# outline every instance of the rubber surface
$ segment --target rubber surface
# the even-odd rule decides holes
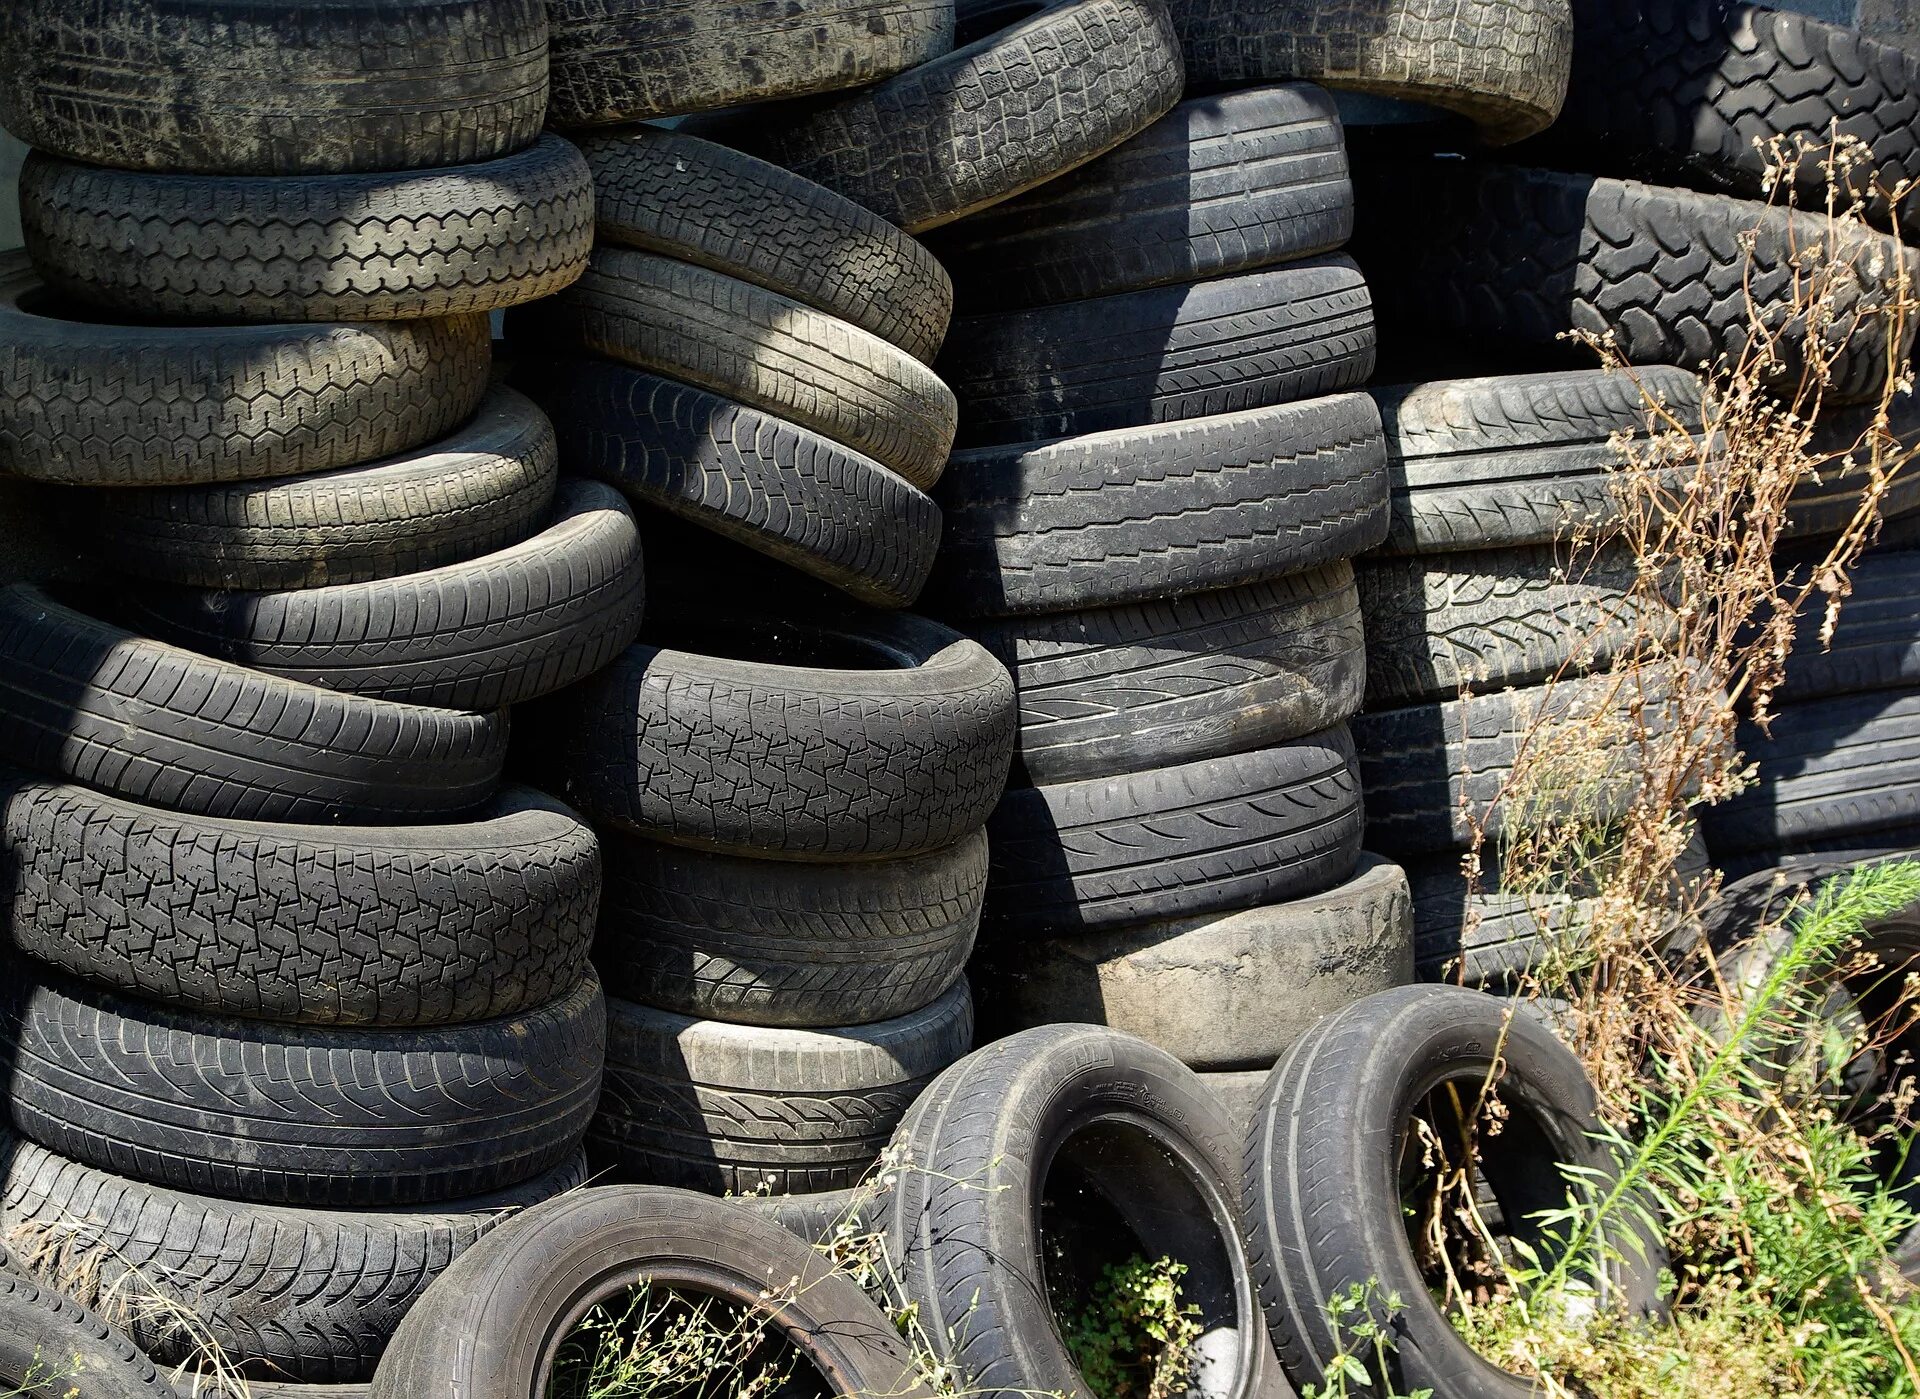
[[[1817,589],[1797,618],[1794,645],[1788,657],[1784,683],[1776,693],[1777,701],[1790,703],[1828,696],[1920,686],[1920,635],[1916,635],[1913,620],[1920,612],[1920,553],[1906,550],[1870,550],[1848,570],[1849,589],[1841,603],[1829,645],[1820,638],[1829,599]]]
[[[130,1339],[67,1296],[28,1279],[10,1263],[0,1274],[0,1380],[21,1396],[85,1396],[89,1399],[173,1399],[175,1392]]]

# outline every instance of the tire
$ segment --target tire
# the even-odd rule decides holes
[[[232,322],[369,321],[484,313],[545,296],[572,282],[584,271],[593,240],[593,190],[584,161],[567,142],[548,135],[526,150],[475,165],[414,172],[294,177],[160,175],[93,168],[35,154],[21,168],[20,210],[25,244],[43,278],[60,292],[123,315]]]
[[[1072,173],[942,230],[930,245],[958,279],[961,301],[969,312],[1005,310],[1099,297],[1156,286],[1232,275],[1279,262],[1333,251],[1352,235],[1353,209],[1345,146],[1331,95],[1307,84],[1285,84],[1183,102],[1140,134]]]
[[[1622,436],[1646,438],[1654,403],[1691,434],[1701,433],[1701,383],[1693,373],[1672,367],[1650,366],[1632,375],[1616,371],[1584,370],[1445,381],[1372,389],[1385,429],[1392,494],[1387,553],[1422,554],[1551,544],[1576,532],[1604,535],[1618,526],[1621,515],[1614,473],[1626,464],[1616,443]],[[1653,483],[1678,490],[1684,473],[1651,468]]]
[[[944,338],[952,310],[953,290],[947,271],[927,249],[866,209],[802,177],[741,152],[682,132],[637,126],[578,140],[593,178],[597,235],[601,240],[692,263],[750,282],[869,331],[929,365]]]
[[[1107,934],[1008,942],[988,949],[969,972],[982,1008],[982,1038],[993,1039],[1033,1026],[1064,1022],[1101,1024],[1156,1045],[1195,1069],[1267,1068],[1317,1019],[1372,992],[1409,983],[1413,976],[1413,924],[1406,876],[1396,864],[1364,853],[1351,877],[1331,889],[1282,904],[1207,917],[1144,924]]]
[[[1422,103],[1468,117],[1484,142],[1503,145],[1546,128],[1561,110],[1575,43],[1568,6],[1558,0],[1360,0],[1330,8],[1295,0],[1232,0],[1172,0],[1171,7],[1186,57],[1189,82],[1198,89],[1290,78],[1318,81],[1337,88]]]
[[[1160,0],[1039,0],[1035,5],[1007,4],[971,15],[954,36],[963,47],[867,89],[786,119],[746,129],[746,141],[760,154],[864,206],[909,233],[919,233],[999,202],[1074,169],[1142,131],[1179,101],[1183,80],[1179,47]]]
[[[601,860],[594,833],[569,810],[531,790],[510,787],[473,821],[456,825],[377,828],[287,826],[174,815],[82,789],[12,776],[0,782],[0,906],[13,948],[92,984],[196,1013],[315,1025],[426,1026],[518,1014],[562,996],[585,975],[600,887]]]
[[[84,1394],[89,1399],[174,1399],[175,1392],[131,1340],[68,1297],[37,1284],[9,1268],[0,1272],[0,1380],[13,1394],[59,1399]]]
[[[1582,0],[1573,6],[1576,38],[1567,102],[1550,140],[1559,151],[1641,167],[1676,183],[1763,199],[1768,191],[1769,151],[1776,140],[1815,148],[1792,180],[1803,208],[1825,209],[1829,181],[1817,161],[1836,139],[1861,142],[1865,158],[1844,172],[1842,201],[1857,194],[1876,223],[1889,224],[1888,192],[1920,178],[1920,58],[1847,27],[1756,5],[1687,0]],[[1920,232],[1920,204],[1910,197],[1901,200],[1901,224]]]
[[[556,488],[557,458],[553,426],[533,404],[509,388],[490,389],[477,416],[450,436],[394,458],[310,475],[226,485],[100,492],[93,524],[101,550],[119,571],[136,577],[197,587],[265,591],[360,583],[438,568],[505,548],[535,532],[548,517]]]
[[[1478,1172],[1500,1205],[1510,1235],[1536,1211],[1565,1205],[1572,1191],[1554,1164],[1580,1170],[1587,1191],[1604,1192],[1620,1167],[1596,1134],[1595,1094],[1579,1061],[1532,1016],[1509,1012],[1514,1003],[1463,988],[1416,986],[1378,993],[1321,1021],[1294,1045],[1269,1079],[1245,1145],[1242,1207],[1252,1264],[1283,1367],[1297,1384],[1313,1383],[1340,1350],[1339,1333],[1320,1311],[1324,1300],[1359,1288],[1367,1298],[1362,1323],[1390,1296],[1398,1298],[1389,1376],[1370,1365],[1374,1384],[1482,1399],[1514,1399],[1536,1392],[1531,1383],[1498,1370],[1471,1350],[1425,1289],[1390,1182],[1422,1099],[1442,1084],[1489,1084],[1508,1114],[1497,1135],[1483,1134]],[[1663,1249],[1653,1238],[1635,1236],[1630,1208],[1603,1226],[1609,1262],[1596,1280],[1599,1305],[1639,1313],[1654,1310]],[[1443,1132],[1465,1126],[1451,1117]]]
[[[800,1239],[816,1247],[829,1246],[848,1237],[865,1238],[875,1232],[865,1216],[875,1196],[876,1186],[864,1183],[851,1189],[803,1194],[754,1194],[732,1197],[739,1205],[779,1224]]]
[[[953,46],[952,0],[810,0],[773,8],[741,0],[715,6],[660,6],[632,0],[553,0],[550,122],[560,128],[599,126],[858,87],[934,60]]]
[[[1795,642],[1786,661],[1784,682],[1774,696],[1778,703],[1797,703],[1820,698],[1882,690],[1920,688],[1920,639],[1912,623],[1920,611],[1920,552],[1872,550],[1848,570],[1848,585],[1829,644],[1823,647],[1820,636],[1828,597],[1816,589],[1796,620]]]
[[[140,637],[61,605],[27,584],[0,590],[0,662],[12,679],[0,702],[0,754],[14,763],[134,800],[201,815],[263,821],[399,823],[444,819],[473,810],[491,796],[500,781],[507,738],[506,717],[420,708],[336,693],[253,671]]]
[[[1274,904],[1328,889],[1349,877],[1360,855],[1362,817],[1351,740],[1342,725],[1286,744],[1118,777],[1009,790],[989,823],[990,873],[983,927],[985,944],[1010,936],[1053,936]]]
[[[858,1184],[878,1158],[899,1120],[933,1077],[970,1049],[974,1014],[964,980],[920,1011],[866,1026],[808,1030],[736,1026],[610,1000],[607,1066],[603,1095],[588,1138],[590,1160],[629,1179],[719,1193],[840,1191]]]
[[[1338,255],[1191,285],[1156,288],[1063,305],[957,318],[937,366],[961,404],[958,441],[962,447],[1020,443],[1219,415],[1340,393],[1366,381],[1374,365],[1373,311],[1367,285],[1350,259]]]
[[[7,7],[0,38],[0,124],[31,147],[74,160],[122,168],[257,175],[290,175],[403,170],[483,161],[521,149],[537,139],[547,103],[547,18],[540,0],[430,0],[426,5],[377,0],[287,4],[267,10],[236,0],[144,0],[80,17],[62,0],[32,0]]]
[[[723,1330],[732,1311],[767,1316],[770,1332],[799,1356],[799,1373],[828,1375],[847,1393],[928,1399],[907,1346],[884,1313],[826,1258],[773,1223],[739,1206],[680,1191],[609,1186],[585,1190],[529,1210],[506,1228],[492,1233],[454,1263],[402,1323],[374,1379],[372,1399],[414,1399],[433,1394],[503,1395],[533,1391],[558,1345],[582,1313],[598,1303],[618,1317],[637,1278],[665,1292],[681,1286],[718,1304],[712,1321]]]
[[[606,1024],[600,987],[590,975],[556,1002],[524,1014],[455,1027],[417,1030],[278,1027],[150,1006],[47,975],[22,979],[8,995],[19,1033],[6,1047],[13,1124],[24,1137],[77,1162],[173,1189],[261,1203],[336,1207],[412,1205],[486,1193],[533,1179],[568,1159],[580,1144],[598,1093]]]
[[[1330,727],[1359,710],[1365,671],[1359,603],[1348,564],[1338,562],[1274,581],[1138,604],[971,624],[972,634],[1009,669],[1020,702],[1017,766],[1030,783],[1052,783],[1136,772],[1279,743]]]
[[[1459,697],[1464,687],[1479,695],[1607,669],[1639,648],[1671,637],[1678,620],[1663,609],[1649,609],[1637,592],[1641,563],[1624,546],[1593,552],[1531,547],[1367,562],[1356,573],[1366,646],[1367,706],[1378,709]]]
[[[1421,208],[1424,236],[1358,250],[1401,343],[1443,340],[1466,351],[1493,346],[1565,352],[1566,332],[1614,336],[1617,352],[1631,364],[1710,365],[1738,354],[1749,338],[1753,306],[1777,326],[1788,315],[1798,250],[1830,247],[1835,269],[1829,335],[1833,374],[1825,399],[1837,404],[1876,397],[1886,378],[1890,352],[1904,360],[1914,327],[1900,323],[1897,346],[1887,343],[1899,259],[1920,272],[1920,258],[1883,235],[1829,229],[1825,216],[1617,180],[1499,166],[1428,160],[1385,166],[1360,192],[1362,232],[1369,228],[1368,209]],[[1804,350],[1804,329],[1783,330],[1777,373],[1791,383]]]
[[[193,1363],[196,1341],[170,1322],[169,1314],[185,1308],[227,1359],[246,1371],[318,1385],[348,1385],[368,1378],[400,1319],[450,1263],[486,1233],[525,1208],[583,1185],[586,1165],[578,1153],[526,1183],[486,1195],[422,1207],[336,1211],[250,1204],[154,1187],[70,1161],[19,1141],[8,1149],[0,1218],[50,1281],[126,1319],[135,1341],[164,1364]],[[278,1385],[249,1384],[251,1396],[277,1394]],[[309,1399],[339,1399],[340,1391],[327,1389]]]
[[[602,246],[579,284],[522,324],[551,344],[612,358],[635,368],[668,375],[797,423],[873,458],[923,489],[939,478],[953,440],[957,409],[951,391],[919,360],[876,336],[776,293],[702,267],[628,249]]]
[[[1086,1393],[1088,1386],[1061,1337],[1075,1305],[1084,1306],[1102,1260],[1165,1257],[1187,1265],[1181,1299],[1199,1308],[1199,1352],[1208,1357],[1207,1392],[1229,1399],[1279,1399],[1288,1393],[1266,1342],[1236,1220],[1233,1170],[1236,1141],[1227,1118],[1190,1071],[1164,1052],[1131,1037],[1093,1026],[1053,1024],[990,1044],[948,1069],[916,1104],[895,1137],[895,1153],[907,1163],[874,1207],[902,1301],[910,1306],[936,1358],[954,1367],[959,1386],[973,1392]]]
[[[632,642],[640,627],[645,594],[638,530],[620,493],[599,482],[570,479],[560,490],[551,526],[523,542],[471,561],[379,581],[273,593],[228,593],[158,588],[130,600],[129,613],[152,635],[221,659],[318,687],[397,702],[474,711],[504,709],[566,687],[601,669]]]
[[[939,493],[947,527],[928,595],[953,615],[1027,615],[1146,602],[1262,582],[1348,558],[1381,542],[1387,519],[1387,476],[1377,413],[1366,395],[1349,395],[1026,446],[957,452]]]
[[[118,326],[59,318],[59,306],[20,255],[0,254],[0,469],[43,483],[89,486],[187,485],[308,474],[386,457],[447,435],[472,416],[486,392],[491,349],[486,319],[477,315],[393,324],[214,327]]]
[[[1879,402],[1822,412],[1805,449],[1819,464],[1818,471],[1798,481],[1789,496],[1781,537],[1793,540],[1836,536],[1851,525],[1873,484],[1875,443],[1882,453],[1881,470],[1910,458],[1920,447],[1920,404],[1911,392],[1897,393],[1887,405],[1887,422],[1878,424]],[[1920,473],[1900,469],[1882,483],[1877,507],[1882,520],[1881,547],[1905,548],[1901,531],[1913,529],[1913,516],[1920,511]]]
[[[1252,1123],[1256,1106],[1270,1072],[1268,1066],[1252,1070],[1210,1071],[1196,1071],[1196,1076],[1226,1113],[1234,1131],[1236,1140],[1243,1139]]]
[[[608,833],[608,872],[594,959],[610,995],[683,1015],[747,1025],[805,1029],[874,1023],[920,1010],[958,981],[977,932],[987,872],[987,837],[978,830],[946,848],[898,860],[805,864],[702,853]]]
[[[700,849],[777,859],[812,860],[916,855],[950,845],[983,824],[1005,783],[1017,723],[1011,679],[982,647],[935,623],[905,614],[874,614],[797,627],[712,616],[697,638],[720,655],[637,644],[594,680],[551,702],[527,728],[552,736],[546,757],[569,799],[598,819],[651,838]]]
[[[874,460],[772,415],[674,381],[608,364],[581,361],[548,401],[569,468],[609,481],[640,506],[651,506],[780,561],[875,607],[896,608],[912,604],[923,588],[940,542],[941,512],[926,494]]]

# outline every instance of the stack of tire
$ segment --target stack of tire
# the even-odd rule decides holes
[[[528,399],[489,384],[489,312],[548,294],[580,274],[591,238],[592,185],[577,150],[540,132],[546,97],[546,14],[527,0],[257,7],[150,2],[79,15],[63,4],[11,5],[0,21],[0,121],[33,144],[20,190],[29,257],[6,260],[0,360],[0,470],[55,487],[115,586],[54,595],[20,584],[0,594],[0,758],[6,930],[21,958],[8,978],[10,1145],[0,1210],[25,1258],[65,1287],[118,1300],[143,1347],[176,1361],[210,1340],[250,1375],[318,1382],[364,1380],[402,1313],[440,1270],[507,1211],[577,1186],[604,1053],[603,997],[588,960],[601,874],[593,831],[550,797],[502,782],[510,707],[575,681],[610,661],[638,631],[645,582],[631,510],[603,484],[559,479],[552,427]]]

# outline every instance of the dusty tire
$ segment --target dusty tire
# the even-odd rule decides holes
[[[800,176],[741,152],[680,132],[645,125],[578,138],[594,181],[596,234],[601,240],[691,262],[761,286],[867,330],[929,364],[943,341],[952,309],[953,287],[946,271],[926,248],[864,208]]]
[[[288,4],[265,10],[236,0],[145,0],[82,16],[60,0],[34,0],[6,8],[0,27],[0,125],[34,148],[107,167],[265,175],[401,170],[482,161],[518,150],[537,139],[547,104],[547,16],[540,0],[430,0],[426,5],[375,0]]]
[[[138,801],[204,815],[252,820],[379,823],[439,820],[470,811],[491,796],[501,779],[507,736],[506,717],[430,709],[340,694],[207,658],[132,634],[61,605],[37,589],[18,584],[0,592],[0,661],[14,680],[0,702],[0,754],[29,769],[60,776]]]
[[[450,1263],[489,1230],[531,1205],[582,1185],[588,1173],[579,1154],[530,1181],[486,1195],[421,1207],[338,1211],[251,1204],[153,1187],[64,1159],[28,1142],[9,1146],[0,1191],[0,1223],[26,1252],[45,1255],[39,1271],[66,1291],[127,1313],[132,1334],[144,1349],[167,1365],[192,1361],[195,1344],[165,1317],[172,1308],[189,1308],[224,1355],[248,1371],[324,1386],[348,1385],[369,1378],[396,1325]],[[250,1396],[279,1394],[279,1385],[264,1380],[249,1385]],[[343,1389],[305,1389],[306,1399],[340,1399]]]
[[[96,497],[94,523],[101,554],[127,575],[196,587],[267,591],[355,583],[432,569],[504,548],[535,532],[548,515],[556,489],[557,455],[553,427],[536,407],[511,389],[492,388],[475,418],[449,436],[395,458],[303,476],[224,485],[102,492]]]
[[[21,979],[8,998],[19,1029],[6,1048],[13,1125],[25,1137],[81,1163],[182,1191],[267,1203],[340,1207],[409,1205],[486,1193],[532,1179],[568,1159],[578,1147],[599,1090],[605,1023],[601,991],[591,975],[556,1001],[522,1014],[460,1026],[410,1030],[286,1027],[173,1010],[111,995],[50,975]]]
[[[1016,727],[1014,691],[1005,670],[979,645],[935,623],[896,612],[792,626],[713,616],[692,634],[700,644],[724,646],[722,655],[637,644],[597,677],[528,716],[528,731],[550,733],[547,758],[566,795],[590,815],[652,838],[703,849],[779,859],[825,859],[918,854],[949,845],[981,826],[1004,786]]]
[[[1049,783],[1138,771],[1267,746],[1329,727],[1359,710],[1365,667],[1359,602],[1349,565],[1336,563],[1268,582],[1122,606],[971,623],[968,631],[1009,668],[1021,708],[1016,762],[1030,783]]]
[[[737,1026],[660,1011],[617,1000],[609,1001],[607,1065],[601,1101],[588,1138],[590,1160],[632,1179],[719,1193],[839,1191],[856,1185],[872,1167],[902,1116],[930,1081],[971,1047],[974,1015],[964,980],[919,1011],[865,1026],[810,1030]]]
[[[939,492],[947,527],[928,592],[950,615],[1022,615],[1138,603],[1260,582],[1345,559],[1379,544],[1386,526],[1387,480],[1377,412],[1366,395],[1347,395],[1059,441],[956,453]]]
[[[740,1024],[798,1028],[866,1024],[916,1011],[947,991],[961,975],[977,931],[987,872],[987,838],[978,830],[946,848],[902,859],[813,864],[760,860],[679,849],[608,832],[607,874],[593,958],[610,995],[679,1014]]]
[[[743,133],[753,150],[843,195],[910,233],[919,233],[1010,197],[1071,170],[1137,134],[1175,104],[1183,83],[1179,45],[1159,0],[1042,0],[1036,5],[1010,4],[973,12],[956,37],[965,46],[861,92]]]
[[[194,1011],[291,1023],[402,1026],[456,1023],[517,1013],[560,997],[583,976],[594,929],[602,865],[594,832],[563,806],[525,788],[509,788],[470,823],[392,828],[275,825],[174,815],[75,787],[9,777],[0,782],[0,918],[16,951],[101,987]]]
[[[570,468],[609,482],[635,501],[728,538],[880,608],[909,606],[921,592],[940,544],[941,511],[925,493],[876,461],[770,414],[665,378],[596,362],[580,362],[548,399]]]
[[[1003,942],[985,950],[968,974],[980,1002],[982,1038],[991,1039],[1032,1026],[1064,1022],[1100,1024],[1153,1043],[1195,1069],[1269,1068],[1315,1020],[1371,993],[1413,980],[1413,922],[1407,879],[1397,864],[1364,853],[1351,877],[1336,886],[1289,902],[1210,917],[1143,924],[1107,934]]]
[[[57,303],[20,255],[0,254],[0,467],[14,475],[56,484],[92,486],[180,485],[305,474],[383,458],[447,435],[472,416],[486,392],[491,348],[486,318],[474,316],[389,324],[210,327],[115,326],[61,319]]]
[[[0,1272],[0,1382],[15,1394],[43,1399],[124,1399],[173,1399],[175,1392],[133,1341],[67,1295],[32,1281],[9,1261]]]
[[[1358,0],[1330,8],[1301,0],[1172,0],[1171,7],[1186,56],[1189,82],[1200,88],[1293,78],[1323,82],[1329,86],[1435,106],[1471,119],[1485,142],[1509,143],[1547,127],[1562,109],[1574,47],[1573,23],[1565,0]]]
[[[1362,820],[1352,744],[1344,724],[1286,744],[1116,777],[1009,790],[989,822],[990,870],[982,940],[1017,935],[1056,935],[1279,903],[1331,887],[1349,876],[1360,854]]]
[[[1160,285],[1225,276],[1339,248],[1352,233],[1352,192],[1341,128],[1330,94],[1306,84],[1287,84],[1186,101],[1126,143],[1074,172],[944,229],[929,244],[957,278],[960,302],[970,312],[1008,309],[1098,297]]]

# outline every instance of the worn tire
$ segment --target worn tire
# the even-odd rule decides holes
[[[969,631],[1009,669],[1020,702],[1017,764],[1029,782],[1048,783],[1134,772],[1278,743],[1329,727],[1360,708],[1365,668],[1360,607],[1349,565],[1338,562],[1267,582],[1136,604],[972,623]]]
[[[375,460],[447,435],[472,416],[486,392],[491,345],[485,316],[381,324],[217,327],[115,326],[60,318],[58,303],[19,254],[0,254],[0,471],[52,484],[92,486],[184,485],[305,474]]]
[[[1366,284],[1351,259],[1340,255],[1189,285],[1157,288],[1021,311],[957,317],[937,366],[961,404],[958,442],[964,447],[1027,442],[1219,415],[1344,392],[1371,376],[1375,350],[1372,303]]]
[[[276,825],[175,815],[79,788],[10,776],[0,782],[0,908],[13,949],[96,985],[193,1012],[304,1024],[409,1026],[457,1023],[517,1013],[553,1000],[577,984],[586,969],[600,887],[601,859],[593,831],[562,805],[525,788],[510,788],[469,823],[393,828]]]
[[[932,1078],[970,1049],[974,1014],[964,980],[920,1010],[865,1026],[815,1030],[738,1026],[610,1000],[606,1082],[588,1140],[590,1160],[628,1178],[707,1191],[809,1193],[854,1187],[871,1168],[903,1115]]]
[[[1409,983],[1413,976],[1413,922],[1406,874],[1390,861],[1364,853],[1351,877],[1332,888],[1281,904],[1206,917],[1143,924],[1112,933],[1005,942],[987,949],[968,972],[980,1002],[982,1037],[989,1040],[1032,1026],[1064,1022],[1101,1024],[1153,1043],[1195,1069],[1269,1068],[1301,1033],[1319,1018],[1372,992]]]
[[[186,1308],[225,1357],[245,1371],[326,1387],[367,1380],[398,1323],[448,1265],[484,1234],[528,1206],[583,1185],[588,1173],[579,1154],[530,1181],[486,1195],[429,1206],[339,1211],[252,1204],[150,1186],[62,1158],[27,1142],[9,1146],[0,1196],[0,1225],[51,1282],[124,1320],[143,1349],[167,1365],[193,1362],[196,1344],[168,1315]],[[272,1380],[249,1384],[252,1397],[282,1393]],[[305,1390],[310,1399],[341,1399],[342,1389]]]
[[[1880,425],[1878,401],[1823,412],[1814,426],[1806,451],[1820,463],[1818,471],[1803,478],[1790,493],[1782,537],[1795,540],[1837,535],[1852,524],[1872,483],[1875,443],[1882,454],[1881,469],[1910,458],[1920,447],[1920,401],[1911,391],[1896,394],[1887,406],[1887,421]],[[1884,525],[1879,538],[1882,548],[1905,548],[1920,508],[1920,472],[1902,469],[1893,473],[1879,497],[1879,513]]]
[[[10,1258],[0,1272],[0,1381],[14,1394],[44,1399],[173,1399],[176,1393],[132,1340],[69,1296],[31,1280]]]
[[[1009,790],[988,824],[991,858],[983,941],[1017,935],[1054,935],[1275,904],[1329,888],[1349,877],[1360,854],[1362,815],[1351,740],[1343,724],[1290,743],[1122,776]]]
[[[1006,780],[1016,726],[1015,693],[1005,670],[980,645],[925,619],[895,612],[795,625],[712,617],[693,634],[702,645],[725,647],[719,655],[637,644],[604,672],[529,718],[528,730],[551,736],[545,758],[569,799],[595,817],[645,836],[691,847],[778,859],[837,859],[924,853],[953,843],[983,824]]]
[[[1352,235],[1353,203],[1342,131],[1330,94],[1308,84],[1285,84],[1187,101],[1110,153],[1057,180],[943,229],[929,244],[956,277],[961,304],[970,312],[1030,307],[1229,275],[1337,249]]]
[[[866,207],[911,234],[936,227],[1060,176],[1142,131],[1178,101],[1183,81],[1179,47],[1161,0],[1041,0],[1037,6],[1007,5],[972,14],[956,35],[963,47],[867,89],[782,120],[743,126],[742,137],[756,152]],[[1003,29],[1006,10],[1016,17]]]
[[[0,125],[34,148],[88,163],[126,168],[266,175],[402,170],[486,160],[518,150],[537,138],[547,105],[547,16],[541,0],[300,1],[267,8],[236,0],[144,0],[82,15],[62,0],[25,0],[0,14]]]
[[[310,475],[222,485],[104,491],[95,498],[93,526],[101,555],[128,575],[196,587],[267,591],[357,583],[433,569],[501,549],[535,532],[550,513],[558,475],[554,427],[532,403],[508,388],[490,389],[477,416],[450,436],[390,459]]]
[[[1825,697],[1881,690],[1920,688],[1920,634],[1916,634],[1914,619],[1920,615],[1920,551],[1871,551],[1862,556],[1848,572],[1848,586],[1829,645],[1822,646],[1820,635],[1828,597],[1816,588],[1797,620],[1794,645],[1786,661],[1784,682],[1774,696],[1779,703],[1795,703]]]
[[[1381,542],[1387,523],[1387,475],[1377,412],[1365,394],[1346,395],[1044,443],[956,453],[939,493],[947,528],[929,591],[943,611],[956,615],[1025,615],[1150,601],[1260,582],[1348,558]]]
[[[522,323],[554,344],[610,357],[639,369],[667,375],[799,424],[877,460],[922,489],[938,479],[954,437],[957,410],[953,394],[925,364],[877,336],[775,292],[703,267],[629,249],[601,246],[583,280]]]
[[[591,975],[554,1002],[526,1013],[461,1026],[402,1030],[275,1026],[175,1010],[126,999],[48,974],[20,978],[8,995],[18,1031],[5,1046],[13,1124],[24,1137],[81,1163],[183,1191],[266,1203],[339,1207],[411,1205],[486,1193],[532,1179],[568,1159],[578,1147],[599,1090],[606,1019],[599,984]]]
[[[943,849],[901,859],[811,864],[760,860],[681,849],[608,832],[607,873],[594,960],[609,994],[663,1010],[736,1024],[805,1028],[866,1024],[916,1011],[947,991],[962,974],[978,925],[987,872],[987,840],[978,830]]]
[[[763,287],[860,327],[930,364],[945,335],[952,309],[953,287],[946,270],[927,249],[868,210],[821,186],[755,157],[685,133],[644,125],[578,138],[593,179],[597,236],[600,240],[690,262]]]

